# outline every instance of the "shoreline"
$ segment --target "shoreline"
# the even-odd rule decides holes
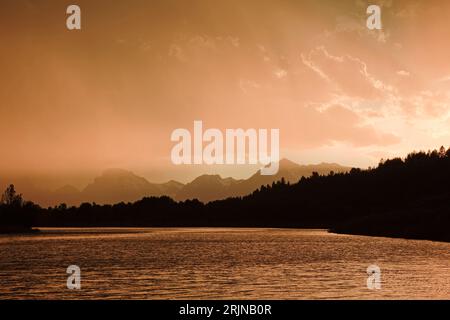
[[[347,231],[333,230],[331,229],[327,231],[335,234],[346,235],[361,236],[372,237],[376,237],[396,239],[428,241],[446,243],[450,243],[450,240],[432,237],[421,236],[419,235],[398,234],[392,235],[394,234],[374,233],[366,233],[357,231],[351,232]]]
[[[397,239],[431,241],[435,242],[450,243],[450,239],[424,235],[402,234],[394,234],[382,231],[378,232],[369,231],[365,232],[361,230],[346,230],[342,228],[334,228],[302,227],[258,226],[253,227],[251,226],[148,226],[144,227],[140,226],[87,226],[83,227],[77,226],[70,227],[66,226],[51,226],[47,227],[41,226],[38,228],[16,230],[12,229],[0,230],[0,235],[18,235],[22,234],[26,235],[33,234],[38,234],[55,229],[66,229],[71,231],[80,230],[110,229],[120,233],[120,229],[138,229],[142,230],[149,229],[218,229],[216,230],[225,229],[283,229],[290,230],[288,229],[315,230],[322,230],[332,234],[343,235],[363,236],[370,237],[377,237]]]
[[[36,234],[41,232],[41,230],[37,228],[25,229],[5,228],[7,229],[0,229],[0,235],[11,235],[28,234]]]

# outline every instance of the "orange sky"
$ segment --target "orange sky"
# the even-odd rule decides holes
[[[125,168],[156,182],[171,179],[186,181],[203,172],[215,172],[242,178],[250,174],[249,167],[227,166],[209,168],[198,166],[175,167],[170,160],[170,133],[177,128],[192,128],[194,120],[202,120],[206,128],[280,128],[281,156],[300,163],[336,162],[345,165],[366,167],[377,164],[380,158],[403,155],[412,150],[435,148],[450,142],[450,62],[450,1],[369,1],[382,7],[383,31],[369,31],[365,25],[367,1],[210,0],[96,1],[5,0],[0,3],[0,132],[1,141],[0,176],[57,176],[68,183],[81,184],[109,167]],[[82,9],[82,31],[67,31],[65,24],[67,5],[77,3]]]

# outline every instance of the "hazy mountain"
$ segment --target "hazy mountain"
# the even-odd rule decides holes
[[[222,199],[235,196],[241,196],[249,194],[263,185],[271,184],[284,178],[286,182],[295,183],[299,181],[302,176],[309,177],[314,172],[321,174],[327,174],[332,171],[336,173],[349,171],[351,168],[342,166],[335,164],[323,163],[316,165],[300,165],[286,159],[282,159],[279,163],[279,172],[275,175],[261,175],[260,170],[249,178],[242,180],[236,180],[232,178],[222,178],[218,175],[205,175],[201,176],[184,186],[176,196],[175,200],[183,200],[196,198],[204,202]]]
[[[177,194],[184,186],[185,185],[177,181],[172,180],[168,182],[161,184],[154,184],[159,188],[161,196],[162,195],[165,195],[175,198]]]
[[[82,192],[82,202],[95,202],[100,204],[107,203],[115,203],[123,201],[125,202],[138,200],[148,194],[157,194],[158,189],[151,184],[144,178],[140,177],[129,171],[118,169],[109,169],[102,173],[102,175],[94,179],[94,182],[88,185]]]
[[[263,185],[271,184],[274,181],[278,181],[284,178],[286,182],[295,183],[299,181],[302,176],[307,177],[311,176],[314,171],[321,175],[330,173],[332,171],[336,173],[349,171],[351,168],[332,163],[322,163],[315,165],[300,165],[286,159],[282,159],[279,163],[279,169],[277,174],[273,176],[261,175],[260,170],[248,179],[243,182],[241,186],[243,194],[247,194],[253,191]]]
[[[236,180],[232,178],[227,178],[223,179],[218,175],[202,175],[195,179],[191,182],[185,185],[177,194],[175,198],[177,200],[181,200],[192,199],[196,198],[201,201],[206,202],[214,200],[221,199],[228,197],[233,194],[233,191],[242,180]]]
[[[182,188],[183,184],[175,181],[171,181],[163,184],[157,184],[151,183],[144,178],[140,177],[129,171],[121,169],[109,169],[100,176],[95,178],[94,182],[88,185],[81,193],[82,202],[95,202],[101,204],[107,203],[112,204],[120,202],[131,202],[139,200],[147,196],[158,196],[165,195],[174,196]]]
[[[98,204],[112,204],[122,202],[134,202],[145,197],[166,195],[180,201],[196,198],[203,202],[212,201],[234,196],[241,196],[249,194],[263,185],[271,184],[283,178],[288,182],[295,183],[303,176],[308,177],[314,172],[321,174],[327,174],[332,171],[337,172],[349,172],[350,168],[335,164],[323,163],[315,165],[300,165],[283,158],[280,162],[278,174],[271,176],[261,175],[260,170],[247,179],[222,178],[218,175],[201,175],[189,183],[185,184],[172,180],[166,183],[159,184],[153,183],[129,171],[121,169],[110,169],[105,171],[91,183],[80,191],[69,185],[64,186],[52,192],[37,196],[32,198],[43,206],[56,205],[63,202],[69,205],[78,205],[83,202],[94,202]]]
[[[73,186],[69,185],[66,185],[56,190],[52,193],[52,202],[55,203],[65,203],[68,205],[72,205],[77,204],[80,202],[81,198],[81,194],[79,190]]]

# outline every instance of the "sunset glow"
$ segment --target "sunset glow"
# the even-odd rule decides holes
[[[210,128],[280,128],[280,157],[300,163],[333,162],[348,166],[365,167],[376,165],[380,159],[401,156],[412,150],[425,150],[447,145],[450,138],[450,70],[449,21],[450,3],[443,1],[377,1],[382,9],[383,30],[368,30],[365,26],[367,1],[213,1],[76,1],[82,9],[83,30],[69,31],[65,28],[65,11],[69,1],[6,1],[0,13],[2,46],[0,53],[0,133],[2,140],[1,173],[3,177],[33,176],[40,181],[55,179],[52,188],[68,183],[82,185],[107,168],[123,168],[137,173],[152,181],[178,180],[185,182],[204,172],[217,173],[238,178],[247,177],[254,172],[254,167],[224,166],[174,166],[170,160],[171,143],[170,136],[173,129],[191,127],[194,120],[200,119]]]

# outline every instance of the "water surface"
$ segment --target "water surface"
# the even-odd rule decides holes
[[[329,234],[323,230],[249,229],[223,229],[189,228],[173,229],[162,228],[150,229],[43,229],[42,233],[31,235],[0,235],[0,299],[7,299],[359,299],[450,299],[450,243]],[[381,268],[382,290],[368,290],[366,283],[367,277],[366,268],[374,263]],[[69,290],[66,286],[66,268],[70,265],[78,265],[81,269],[81,290]]]

